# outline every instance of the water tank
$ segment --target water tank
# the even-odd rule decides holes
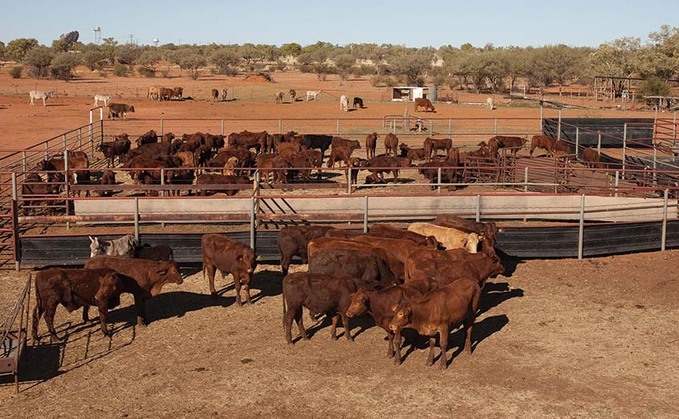
[[[436,86],[429,86],[429,98],[431,102],[436,102],[437,100],[437,90]]]

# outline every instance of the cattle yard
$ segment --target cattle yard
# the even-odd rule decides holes
[[[428,119],[426,135],[408,130],[412,118],[405,115],[399,124],[369,118],[265,119],[241,120],[213,119],[105,120],[103,108],[93,108],[88,124],[2,158],[3,224],[5,265],[36,258],[28,255],[38,241],[55,235],[63,240],[52,253],[64,258],[42,262],[61,264],[68,260],[80,260],[79,243],[89,234],[97,234],[123,230],[153,241],[152,234],[204,232],[220,227],[250,233],[246,242],[256,248],[258,236],[292,223],[339,223],[367,230],[370,222],[406,222],[430,219],[444,211],[479,220],[534,221],[570,222],[569,244],[555,247],[571,249],[563,253],[544,253],[544,257],[574,256],[625,253],[629,246],[618,252],[610,242],[604,249],[587,248],[585,241],[590,225],[602,222],[656,223],[662,232],[638,251],[674,247],[677,177],[671,151],[674,131],[669,120],[626,122],[582,128],[556,118],[538,120],[531,118]],[[412,160],[411,166],[379,167],[387,176],[384,182],[370,183],[370,171],[323,167],[320,176],[283,183],[266,183],[257,167],[241,169],[251,180],[241,185],[211,185],[210,190],[230,192],[235,196],[205,195],[194,185],[165,181],[174,173],[171,167],[159,168],[160,176],[156,183],[139,185],[130,178],[150,168],[115,166],[116,185],[65,182],[67,171],[87,171],[97,180],[108,164],[97,147],[125,131],[133,139],[150,130],[162,134],[204,132],[225,135],[242,130],[275,132],[319,132],[362,141],[369,132],[397,134],[400,143],[415,148],[424,137],[451,138],[461,153],[472,151],[495,135],[511,135],[527,139],[540,132],[540,126],[554,138],[562,137],[578,153],[550,156],[539,149],[531,156],[526,148],[500,148],[496,158],[466,156],[465,164],[455,168],[455,177],[448,177],[446,167],[428,166],[426,160]],[[586,146],[600,151],[605,166],[586,167],[581,155]],[[68,151],[85,153],[90,162],[89,167],[70,169]],[[55,157],[64,161],[62,170],[35,169],[40,162]],[[47,188],[61,193],[28,193],[30,187]],[[25,177],[37,172],[43,181],[35,186]],[[384,145],[378,140],[377,155],[384,154]],[[423,166],[431,168],[427,177],[422,176]],[[72,254],[63,254],[62,248],[74,249]],[[537,251],[516,256],[539,256]],[[518,240],[507,235],[506,244]],[[192,167],[198,174],[206,167]],[[364,153],[364,144],[354,155]],[[503,251],[517,251],[510,246]],[[276,255],[265,255],[268,261]]]
[[[78,313],[58,312],[57,332],[70,331],[64,345],[42,344],[30,348],[22,381],[28,384],[10,408],[50,414],[38,399],[63,407],[43,382],[69,388],[69,404],[74,415],[90,412],[88,382],[116,390],[95,403],[95,409],[104,414],[175,416],[210,411],[217,415],[328,416],[382,416],[401,406],[398,416],[421,413],[425,406],[438,409],[440,416],[477,413],[498,416],[670,416],[678,412],[667,401],[677,396],[668,378],[676,374],[676,331],[671,325],[676,313],[671,301],[678,284],[663,279],[672,275],[676,262],[658,266],[658,260],[675,260],[677,251],[576,260],[530,260],[534,258],[578,258],[679,248],[675,178],[670,139],[656,137],[657,127],[651,127],[653,146],[619,137],[621,148],[605,144],[607,134],[574,127],[571,135],[562,121],[483,119],[467,121],[433,118],[425,121],[426,134],[410,131],[408,120],[344,119],[292,120],[152,120],[110,121],[94,118],[91,123],[3,158],[0,175],[3,206],[4,268],[51,264],[81,265],[89,257],[87,234],[111,237],[130,232],[147,244],[165,244],[175,249],[175,260],[182,264],[183,282],[148,300],[149,327],[132,325],[133,300],[123,295],[121,308],[108,313],[113,336],[103,337],[96,322],[81,324]],[[479,221],[495,221],[504,226],[496,239],[506,272],[485,284],[472,341],[473,355],[462,353],[462,329],[451,334],[452,360],[446,374],[424,367],[426,343],[418,342],[405,353],[404,365],[396,367],[383,354],[383,331],[361,317],[350,327],[354,342],[328,340],[329,320],[311,321],[310,340],[285,347],[280,318],[281,279],[276,242],[277,231],[284,225],[330,225],[364,232],[377,222],[403,226],[413,221],[427,221],[442,213],[452,213]],[[323,167],[320,180],[266,183],[257,168],[246,168],[251,182],[242,186],[210,185],[210,191],[236,190],[235,196],[200,196],[195,185],[166,183],[164,173],[157,184],[135,185],[128,174],[153,168],[115,168],[116,185],[69,184],[69,150],[87,153],[91,172],[103,172],[107,166],[96,146],[126,131],[132,139],[153,128],[158,134],[208,132],[226,135],[240,130],[277,132],[328,133],[362,142],[369,132],[396,133],[401,142],[416,148],[426,136],[454,138],[454,146],[469,152],[494,135],[514,135],[526,138],[548,131],[557,138],[564,132],[575,153],[531,156],[526,148],[500,150],[496,159],[475,159],[455,170],[460,176],[446,178],[446,168],[431,166],[434,176],[427,179],[420,171],[428,162],[416,161],[421,167],[385,166],[387,183],[369,183],[370,172]],[[218,295],[211,296],[199,268],[201,235],[217,231],[254,248],[259,261],[251,283],[254,305],[238,308],[231,280],[217,279]],[[38,172],[47,185],[50,170],[34,170],[36,163],[58,155],[66,162],[60,179],[51,180],[59,194],[25,194],[28,173]],[[586,167],[581,152],[586,131],[597,140],[586,145],[601,150],[605,167]],[[659,270],[657,278],[632,276],[652,268]],[[450,374],[454,374],[456,397],[451,399]],[[303,272],[307,266],[294,263],[290,272]],[[23,274],[8,271],[7,277],[24,278]],[[11,286],[19,294],[23,280]],[[113,196],[96,196],[112,188]],[[379,140],[377,155],[385,151]]]

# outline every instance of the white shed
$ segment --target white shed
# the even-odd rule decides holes
[[[428,87],[402,86],[398,87],[392,87],[392,101],[408,101],[413,102],[417,98],[429,98],[429,93],[430,88]]]

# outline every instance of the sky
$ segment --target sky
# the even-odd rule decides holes
[[[650,33],[659,31],[662,25],[679,26],[679,0],[622,1],[618,0],[569,0],[561,1],[539,0],[492,1],[486,0],[428,0],[423,3],[417,0],[368,1],[344,0],[336,2],[308,0],[162,0],[110,0],[106,1],[40,0],[6,1],[0,11],[0,40],[5,43],[18,38],[36,38],[40,44],[50,46],[61,34],[77,30],[83,43],[95,42],[94,27],[100,27],[101,38],[113,38],[120,43],[134,42],[140,45],[153,45],[156,38],[160,44],[242,44],[246,43],[279,45],[295,42],[303,46],[322,41],[341,46],[353,43],[395,44],[414,47],[451,45],[457,47],[467,43],[480,48],[486,45],[524,47],[563,44],[575,47],[584,46],[594,47],[624,37],[640,38],[645,43]]]

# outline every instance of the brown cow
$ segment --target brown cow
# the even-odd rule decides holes
[[[143,145],[144,144],[150,144],[158,142],[158,138],[157,134],[154,130],[150,130],[140,136],[139,136],[135,142],[136,143],[138,147]]]
[[[145,244],[137,247],[136,246],[134,256],[135,258],[151,260],[156,262],[173,260],[174,258],[173,251],[171,247],[164,245],[156,246],[152,246]]]
[[[288,162],[282,157],[276,154],[270,153],[258,155],[256,164],[260,175],[260,181],[264,183],[285,183],[287,176],[287,170],[289,166]]]
[[[601,157],[598,151],[591,147],[585,147],[582,152],[582,156],[586,166],[593,169],[600,168],[604,167],[604,165],[601,161]]]
[[[499,148],[507,148],[511,149],[512,154],[516,155],[520,148],[525,147],[527,140],[524,138],[516,136],[495,136],[488,140],[489,147],[493,150],[493,154],[496,154]]]
[[[400,157],[406,157],[412,160],[419,160],[424,159],[426,154],[424,148],[412,148],[404,143],[399,144],[400,153]]]
[[[355,148],[348,146],[341,146],[332,146],[329,158],[327,162],[327,167],[330,168],[334,167],[334,163],[337,161],[344,162],[345,167],[350,165],[351,155]]]
[[[414,109],[416,113],[420,107],[424,108],[424,112],[435,112],[435,108],[429,99],[425,98],[415,98]]]
[[[347,341],[353,341],[350,332],[349,322],[346,312],[350,302],[351,294],[358,291],[353,278],[323,275],[318,275],[306,272],[299,272],[286,275],[282,283],[283,313],[283,321],[285,329],[285,338],[288,343],[292,345],[292,336],[291,331],[293,318],[296,321],[300,334],[304,340],[308,340],[302,317],[302,307],[306,307],[314,317],[317,314],[325,314],[332,317],[331,338],[337,340],[336,330],[337,322],[341,316]]]
[[[553,138],[542,135],[534,135],[531,140],[531,145],[529,153],[532,157],[535,149],[538,148],[542,148],[546,150],[548,154],[552,154],[552,150],[554,150],[556,141]]]
[[[132,259],[127,257],[113,256],[105,256],[101,255],[88,260],[85,264],[85,268],[93,269],[100,268],[107,268],[112,269],[121,274],[133,278],[144,291],[142,306],[144,308],[146,299],[158,295],[164,285],[171,283],[180,285],[184,282],[177,265],[174,261],[164,261],[158,262],[142,259]],[[142,317],[146,320],[146,316],[142,312]]]
[[[400,160],[396,157],[379,155],[368,160],[365,169],[377,177],[381,182],[385,182],[384,173],[392,172],[394,182],[397,181],[401,164]]]
[[[370,290],[382,288],[401,283],[395,277],[389,268],[386,261],[373,253],[367,253],[357,250],[328,248],[317,251],[309,259],[309,264],[308,271],[311,273],[354,278],[357,287],[363,287]]]
[[[366,158],[369,159],[375,156],[376,147],[378,138],[378,134],[375,132],[372,133],[367,135],[365,140],[366,154]]]
[[[448,138],[444,139],[436,139],[428,137],[423,142],[424,155],[428,162],[432,159],[432,155],[437,156],[438,154],[438,150],[443,150],[447,156],[452,146],[452,139]]]
[[[393,154],[394,157],[397,156],[398,152],[397,150],[399,142],[398,137],[392,133],[388,133],[384,138],[385,153],[388,157]]]
[[[217,268],[221,273],[223,278],[230,273],[232,274],[236,293],[236,301],[239,307],[242,305],[241,298],[241,285],[244,289],[247,303],[252,304],[250,293],[250,286],[251,276],[254,271],[255,255],[254,250],[249,246],[231,239],[225,236],[214,234],[204,234],[201,240],[201,247],[203,262],[203,277],[205,277],[205,271],[207,270],[211,294],[216,297],[217,293],[214,284],[214,279]]]
[[[429,355],[427,361],[428,367],[434,364],[434,349],[437,333],[441,350],[440,369],[446,369],[448,365],[446,353],[450,328],[462,323],[466,334],[464,347],[467,353],[471,354],[471,344],[472,330],[481,293],[481,289],[476,282],[468,280],[459,280],[445,287],[434,290],[426,294],[420,299],[414,300],[400,304],[395,308],[393,318],[388,327],[395,335],[396,353],[395,362],[398,366],[402,361],[400,347],[402,328],[408,327],[416,330],[419,334],[429,337]]]
[[[258,152],[266,152],[268,140],[268,131],[256,132],[250,132],[246,130],[238,133],[233,132],[228,136],[227,143],[228,147],[239,147],[248,149],[253,148]]]
[[[319,237],[324,237],[328,231],[335,228],[326,226],[285,226],[279,232],[277,238],[277,244],[281,257],[281,269],[284,275],[288,274],[289,267],[294,256],[301,258],[303,264],[308,264],[307,246],[310,240]]]
[[[445,251],[439,251],[419,250],[411,254],[404,265],[406,282],[416,279],[425,278],[433,279],[442,286],[461,279],[471,279],[475,281],[482,287],[489,278],[503,273],[505,269],[500,259],[492,248],[486,247],[480,253],[472,254],[460,249]]]
[[[352,294],[350,304],[346,311],[347,317],[352,318],[368,312],[374,320],[376,325],[384,329],[387,334],[388,343],[387,358],[393,358],[395,353],[394,346],[394,333],[389,329],[389,325],[392,320],[394,312],[394,307],[409,300],[421,297],[426,293],[438,287],[437,283],[428,279],[424,279],[405,284],[392,286],[381,290],[370,291],[359,287],[358,291]]]
[[[110,336],[112,332],[108,330],[106,323],[107,312],[120,304],[120,295],[124,292],[132,293],[134,297],[138,324],[143,324],[143,291],[132,278],[122,275],[111,269],[82,269],[48,268],[35,274],[36,305],[33,312],[32,336],[35,341],[39,340],[37,332],[39,320],[44,313],[47,326],[52,338],[58,341],[63,341],[57,335],[54,326],[54,314],[59,303],[71,312],[83,306],[83,321],[88,322],[88,309],[90,305],[98,306],[101,329],[104,335]]]

